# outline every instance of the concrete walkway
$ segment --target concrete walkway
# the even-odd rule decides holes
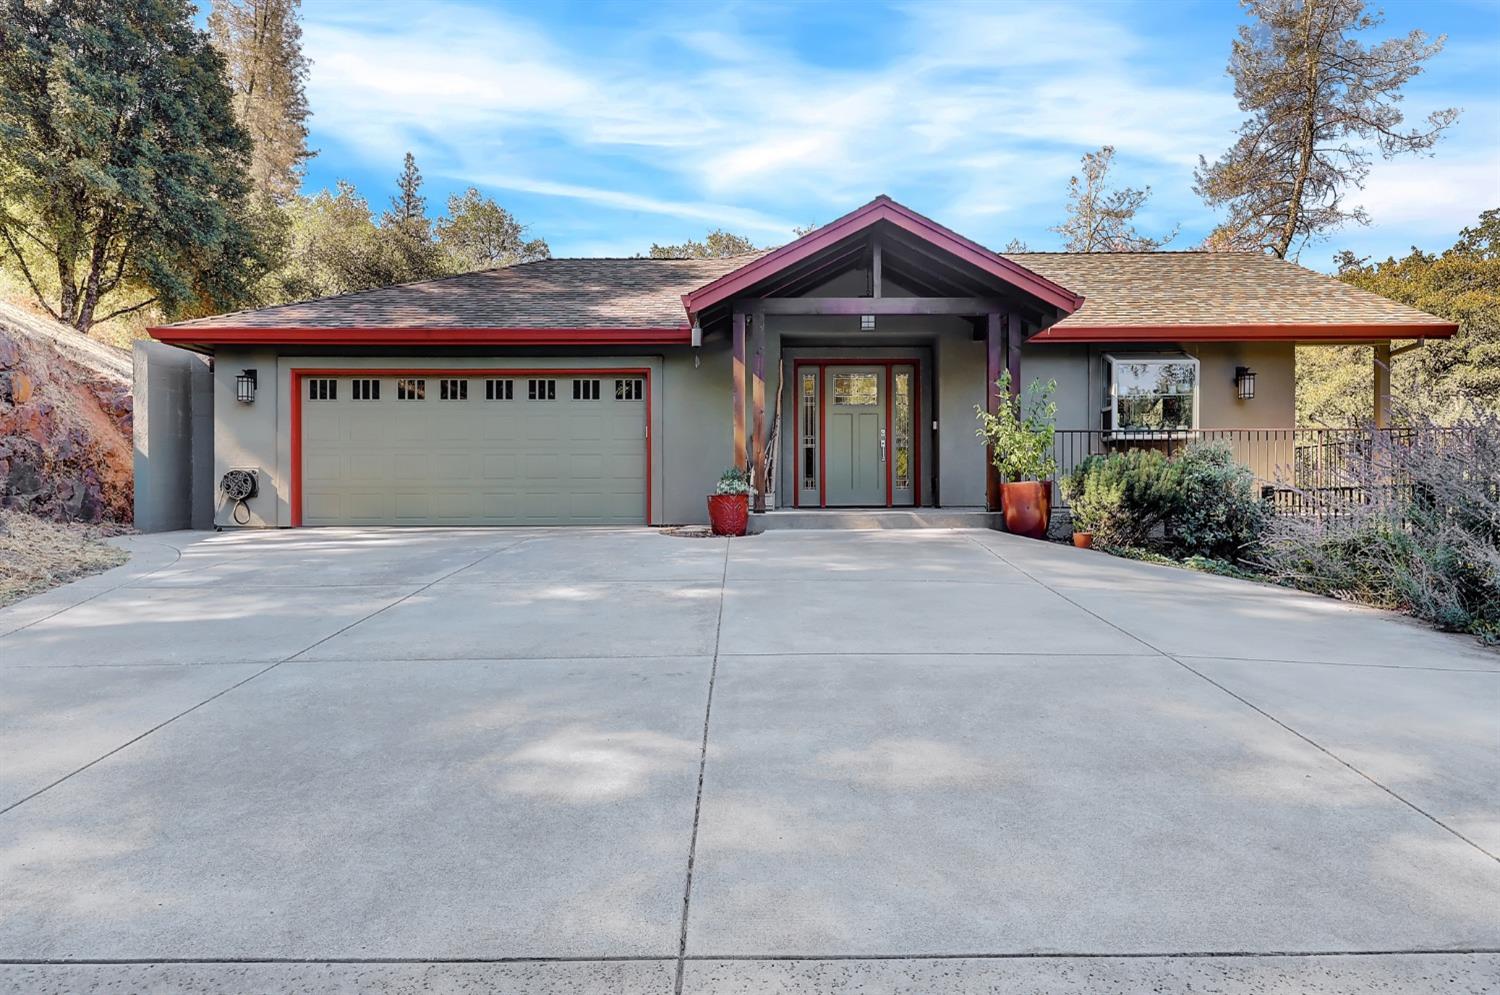
[[[345,529],[133,537],[131,564],[0,610],[0,991],[775,992],[1495,991],[1500,972],[1500,655],[1400,618],[1289,592],[980,531],[772,533],[735,541],[673,538],[642,530],[495,531]]]

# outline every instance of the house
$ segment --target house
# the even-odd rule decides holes
[[[1287,429],[1294,424],[1294,344],[1370,342],[1387,358],[1393,341],[1450,336],[1456,325],[1263,254],[1186,252],[1119,254],[996,253],[883,196],[775,251],[709,260],[555,259],[152,328],[157,341],[212,356],[213,481],[236,469],[250,470],[251,497],[217,500],[216,523],[258,526],[369,524],[493,525],[690,523],[706,520],[705,495],[729,463],[772,468],[759,489],[778,507],[994,507],[998,488],[975,432],[975,407],[997,403],[994,382],[1008,369],[1014,383],[1055,379],[1059,427],[1087,432],[1094,446],[1189,437],[1216,430]]]

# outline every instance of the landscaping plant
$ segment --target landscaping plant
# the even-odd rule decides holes
[[[1072,513],[1075,530],[1094,532],[1096,544],[1107,547],[1134,547],[1146,545],[1158,528],[1177,510],[1179,499],[1173,464],[1158,449],[1141,449],[1088,457],[1058,483]]]
[[[1172,482],[1176,490],[1176,506],[1171,513],[1168,541],[1174,552],[1181,556],[1195,556],[1234,562],[1241,559],[1260,537],[1269,519],[1269,507],[1258,495],[1253,472],[1235,460],[1231,447],[1225,441],[1193,445],[1173,463]]]
[[[1410,613],[1444,629],[1472,632],[1489,642],[1500,642],[1500,415],[1481,412],[1445,430],[1420,417],[1408,419],[1408,428],[1393,432],[1372,431],[1361,440],[1359,458],[1341,459],[1337,486],[1298,494],[1310,514],[1275,517],[1264,536],[1255,561],[1276,580],[1315,592]]]
[[[1011,396],[1011,374],[1006,370],[996,382],[1001,402],[993,414],[978,405],[975,409],[980,424],[975,433],[993,450],[993,462],[1004,482],[1049,481],[1057,470],[1053,450],[1055,430],[1056,403],[1051,398],[1057,387],[1055,379],[1045,382],[1033,379],[1021,396]]]

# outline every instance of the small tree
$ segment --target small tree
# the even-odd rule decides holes
[[[67,3],[7,3],[0,15],[0,249],[49,315],[87,333],[95,324],[155,305],[168,312],[225,310],[241,302],[265,267],[257,227],[248,207],[246,170],[251,141],[235,120],[222,58],[193,23],[193,7],[184,0],[75,0]]]
[[[454,271],[459,272],[502,266],[550,258],[550,249],[544,239],[525,239],[526,228],[493,199],[482,195],[476,188],[470,187],[461,195],[449,196],[447,215],[437,222],[436,231],[439,245]]]
[[[1444,37],[1429,43],[1421,30],[1367,47],[1354,36],[1377,27],[1384,18],[1366,12],[1362,0],[1240,0],[1255,22],[1241,27],[1228,65],[1241,111],[1250,112],[1234,145],[1212,164],[1200,156],[1194,188],[1211,208],[1228,207],[1228,218],[1206,241],[1210,248],[1267,250],[1284,259],[1297,245],[1351,221],[1368,223],[1364,209],[1344,202],[1348,188],[1361,189],[1369,170],[1371,144],[1386,158],[1429,150],[1460,113],[1452,108],[1429,113],[1424,127],[1403,129],[1402,88],[1441,49]]]
[[[422,178],[412,153],[408,152],[404,155],[403,170],[399,178],[397,194],[391,198],[391,207],[381,218],[376,242],[379,248],[377,269],[379,278],[375,286],[427,279],[449,273],[447,262],[433,236],[432,225],[426,214],[426,201],[421,192]]]
[[[648,254],[650,258],[660,259],[683,258],[703,259],[708,258],[723,258],[758,251],[750,238],[716,229],[709,233],[703,242],[692,240],[676,245],[662,245],[653,243]]]
[[[1176,236],[1177,228],[1162,238],[1153,238],[1140,234],[1133,225],[1135,217],[1150,196],[1150,188],[1138,189],[1127,187],[1110,189],[1107,182],[1115,151],[1113,147],[1107,145],[1082,157],[1082,177],[1070,177],[1066,220],[1051,229],[1064,237],[1066,251],[1084,253],[1134,251],[1155,251]],[[1018,250],[1008,247],[1006,251],[1026,251],[1023,242]]]
[[[1057,470],[1053,450],[1055,431],[1056,402],[1051,399],[1057,382],[1033,380],[1021,396],[1012,396],[1010,374],[1007,370],[996,382],[1000,398],[998,410],[993,414],[976,405],[976,415],[980,424],[975,434],[992,449],[994,464],[1004,481],[1011,482],[1049,480]]]

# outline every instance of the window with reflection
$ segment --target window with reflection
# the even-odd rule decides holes
[[[801,444],[801,476],[803,488],[817,488],[818,402],[818,375],[816,371],[801,373],[800,398],[802,421]]]
[[[913,380],[911,370],[898,370],[893,377],[893,412],[894,452],[893,476],[895,489],[906,489],[911,487],[913,472]]]
[[[873,406],[879,404],[879,375],[871,373],[837,373],[834,375],[833,402],[839,406]]]
[[[1193,357],[1147,358],[1105,356],[1109,373],[1106,412],[1109,416],[1109,427],[1113,432],[1141,434],[1186,432],[1197,429],[1199,363]]]

